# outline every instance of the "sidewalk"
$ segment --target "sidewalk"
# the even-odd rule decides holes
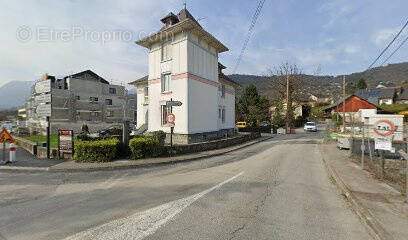
[[[362,169],[348,158],[348,151],[337,149],[336,144],[321,144],[320,146],[322,155],[326,166],[330,176],[345,196],[349,201],[353,210],[354,210],[362,221],[368,228],[371,234],[377,239],[408,239],[408,204],[404,202],[404,197],[397,191],[386,184],[376,179],[368,172]]]
[[[101,163],[78,163],[74,161],[43,160],[38,159],[22,160],[16,162],[16,163],[0,166],[0,170],[41,171],[94,171],[103,170],[126,169],[151,166],[153,165],[166,164],[191,161],[205,158],[218,156],[241,149],[272,138],[271,136],[262,136],[262,137],[252,141],[226,148],[178,156],[162,158],[152,158],[136,160],[119,160],[111,162]]]

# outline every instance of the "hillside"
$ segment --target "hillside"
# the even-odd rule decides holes
[[[398,86],[408,84],[408,62],[404,63],[392,64],[382,67],[373,68],[367,71],[349,74],[346,77],[348,83],[354,83],[364,77],[369,88],[375,87],[380,83],[393,83]],[[319,76],[305,75],[307,85],[305,87],[305,92],[320,95],[330,96],[335,98],[341,94],[342,76]],[[262,93],[273,97],[274,92],[267,82],[267,78],[263,76],[234,74],[229,76],[230,78],[242,85],[245,86],[252,84],[256,85],[259,91]]]
[[[25,103],[25,100],[29,97],[30,93],[31,86],[35,83],[34,82],[26,81],[12,81],[7,83],[0,87],[0,94],[1,98],[0,103],[0,110],[16,108],[21,107],[23,107]]]

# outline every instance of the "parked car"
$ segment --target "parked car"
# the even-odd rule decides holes
[[[245,122],[237,122],[236,125],[237,128],[246,128],[247,127],[247,123]]]
[[[121,130],[123,129],[117,126],[111,126],[111,127],[104,129],[103,129],[98,132],[101,137],[106,137],[117,136],[121,136],[123,131]]]
[[[259,126],[262,127],[270,127],[271,125],[272,124],[268,121],[265,121],[261,122]]]
[[[304,131],[311,131],[315,132],[317,131],[317,127],[315,122],[306,122],[304,126]]]

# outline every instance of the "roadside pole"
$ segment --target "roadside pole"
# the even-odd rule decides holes
[[[3,142],[3,155],[2,153],[3,157],[3,161],[6,163],[7,162],[6,157],[6,144],[7,143]]]
[[[128,146],[129,144],[129,121],[124,120],[123,126],[122,131],[123,129],[122,137],[122,141],[124,146]]]
[[[59,161],[61,157],[60,148],[60,131],[58,128],[57,143],[57,158]]]
[[[173,137],[174,127],[171,127],[171,131],[170,140],[171,151],[172,151],[173,145]]]
[[[364,171],[364,158],[365,150],[365,146],[364,142],[365,134],[364,124],[363,123],[362,132],[362,137],[361,152],[361,167]]]
[[[346,82],[344,74],[343,77],[343,92],[342,96],[343,94],[342,98],[343,102],[342,106],[343,104],[342,109],[343,107],[342,112],[342,117],[343,129],[343,133],[345,133],[345,94],[346,96],[345,92],[346,94],[345,90],[345,86]]]
[[[47,125],[46,130],[47,149],[47,159],[50,159],[50,118],[48,115],[46,118]]]

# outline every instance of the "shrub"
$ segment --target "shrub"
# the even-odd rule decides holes
[[[158,140],[159,144],[162,146],[164,145],[166,137],[166,133],[165,132],[160,130],[161,131],[156,131],[152,132],[152,137],[157,140]]]
[[[131,158],[133,159],[137,159],[149,157],[157,157],[161,155],[163,151],[161,146],[158,140],[152,137],[141,137],[139,138],[135,138],[130,140],[129,146],[131,151]]]
[[[113,160],[118,157],[118,152],[120,145],[120,141],[114,137],[113,139],[109,139],[96,141],[76,141],[74,147],[75,148],[74,159],[79,162],[108,162]]]

